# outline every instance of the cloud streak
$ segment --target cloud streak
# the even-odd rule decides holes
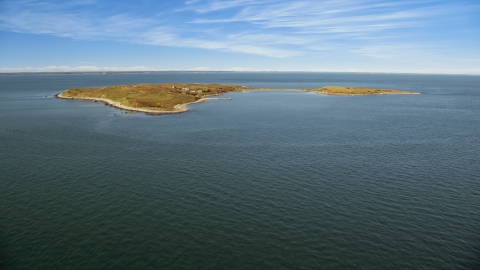
[[[284,58],[328,51],[342,52],[372,57],[382,57],[388,54],[387,48],[396,48],[397,57],[416,54],[426,46],[417,40],[423,30],[431,27],[447,13],[461,13],[471,7],[465,4],[446,4],[440,0],[420,1],[341,0],[308,0],[294,1],[272,0],[192,0],[162,8],[162,13],[153,8],[151,13],[132,10],[111,8],[112,12],[104,13],[105,7],[95,0],[79,0],[62,2],[33,0],[3,0],[0,12],[0,30],[27,33],[44,34],[77,39],[111,40],[149,45],[194,48],[260,55],[269,57]]]

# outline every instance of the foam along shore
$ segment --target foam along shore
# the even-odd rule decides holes
[[[230,92],[240,92],[250,88],[244,86],[232,85],[208,84],[162,84],[158,85],[148,84],[142,84],[138,85],[131,85],[111,86],[99,88],[82,88],[70,89],[55,96],[57,98],[79,100],[86,100],[98,102],[103,102],[107,105],[120,109],[135,112],[140,112],[152,115],[171,114],[176,114],[188,111],[187,106],[191,104],[201,103],[208,100],[222,100],[231,98],[214,98],[211,96],[216,96]]]
[[[312,91],[317,93],[335,96],[346,96],[369,95],[377,95],[398,94],[421,94],[418,92],[400,90],[381,89],[369,88],[345,87],[343,86],[326,86],[316,89],[310,89],[307,91]]]

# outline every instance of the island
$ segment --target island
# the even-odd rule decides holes
[[[421,94],[418,92],[395,90],[380,89],[370,88],[346,87],[344,86],[326,86],[316,89],[309,89],[307,90],[323,94],[335,96],[348,96],[369,95],[374,95],[397,94]]]
[[[244,86],[224,84],[172,84],[147,84],[127,85],[111,86],[95,88],[73,88],[56,95],[56,98],[67,99],[89,100],[96,102],[104,102],[106,105],[133,112],[141,112],[153,115],[182,113],[187,111],[187,105],[202,102],[209,100],[232,99],[226,98],[214,97],[231,92],[242,92],[246,90],[281,90],[273,88],[255,88]],[[420,94],[416,92],[368,88],[362,88],[335,86],[326,86],[318,89],[302,89],[305,91],[337,96],[370,95],[397,94]]]
[[[211,96],[218,96],[230,92],[241,92],[252,88],[246,87],[247,86],[215,84],[139,84],[137,85],[128,85],[110,86],[98,88],[77,88],[69,89],[55,96],[58,98],[67,99],[75,99],[97,101],[103,102],[107,105],[121,109],[134,112],[143,112],[147,114],[171,114],[187,112],[187,105],[197,103],[203,102],[207,100],[217,100],[223,98],[214,98]]]

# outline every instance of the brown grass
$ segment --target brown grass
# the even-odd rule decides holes
[[[367,88],[345,87],[341,86],[326,86],[315,90],[315,92],[331,95],[338,95],[336,96],[345,95],[372,95],[393,94],[418,94],[417,92],[394,90],[381,89]]]
[[[229,92],[235,92],[242,91],[249,88],[244,86],[232,85],[210,84],[141,84],[137,85],[131,85],[111,86],[99,88],[78,88],[70,89],[61,94],[63,97],[78,98],[105,98],[133,108],[156,109],[163,111],[172,111],[176,105],[181,104],[190,103],[209,95],[217,95]],[[188,87],[190,91],[183,90]]]

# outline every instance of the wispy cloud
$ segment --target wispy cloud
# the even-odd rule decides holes
[[[255,0],[239,0],[221,1],[215,0],[217,1],[210,1],[206,3],[203,1],[198,0],[196,1],[186,1],[186,7],[182,8],[181,11],[189,10],[193,10],[198,13],[202,14],[219,11],[221,10],[230,9],[248,6],[250,7],[258,5],[263,5],[271,3],[276,1],[268,0],[261,0],[263,1]]]
[[[97,8],[102,2],[93,0],[74,0],[65,2],[33,0],[3,0],[0,4],[0,30],[51,35],[79,39],[106,39],[125,42],[163,46],[195,48],[253,54],[279,58],[328,51],[339,51],[371,57],[383,57],[387,55],[400,58],[411,53],[416,53],[424,48],[416,39],[423,33],[420,29],[431,27],[446,14],[454,12],[460,13],[471,7],[465,4],[449,3],[438,0],[414,1],[348,0],[302,0],[296,1],[274,0],[191,0],[162,8],[160,14],[156,8],[140,14],[126,9],[112,9],[105,13],[105,6]],[[392,47],[397,50],[392,54]]]

